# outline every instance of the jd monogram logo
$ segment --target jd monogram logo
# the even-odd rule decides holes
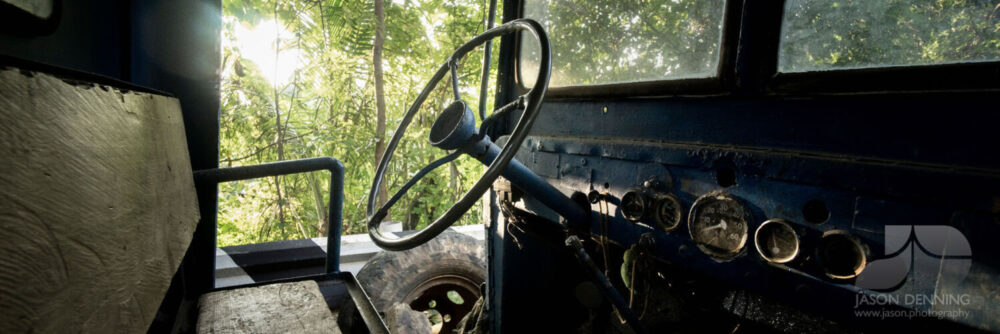
[[[855,285],[862,288],[880,291],[893,291],[907,285],[909,289],[933,288],[937,284],[944,282],[959,282],[965,278],[971,266],[971,248],[968,241],[962,233],[954,227],[943,225],[916,226],[912,225],[886,225],[885,230],[885,258],[874,261],[858,276]]]

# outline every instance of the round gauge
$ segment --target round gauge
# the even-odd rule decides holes
[[[766,260],[773,263],[786,263],[794,259],[797,255],[799,251],[799,241],[798,236],[788,222],[782,219],[772,219],[766,221],[759,226],[755,233],[755,247],[759,254]]]
[[[824,233],[819,242],[817,249],[817,259],[821,267],[828,277],[836,279],[848,279],[856,277],[865,269],[867,262],[866,250],[858,239],[847,232],[842,230],[832,230]]]
[[[640,190],[631,190],[622,196],[621,201],[621,211],[623,216],[627,219],[634,222],[640,220],[645,213],[647,206],[646,199]]]
[[[732,257],[741,251],[746,242],[748,230],[747,226],[746,211],[736,198],[721,191],[717,191],[702,196],[693,204],[689,216],[689,231],[693,240],[702,251],[711,256],[724,259]]]
[[[654,217],[659,226],[665,231],[670,231],[676,228],[680,224],[682,216],[681,204],[675,196],[667,194],[669,195],[660,195],[654,203]]]

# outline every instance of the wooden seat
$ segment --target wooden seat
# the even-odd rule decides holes
[[[67,80],[42,73],[8,68],[0,71],[0,172],[0,258],[0,333],[146,332],[192,239],[200,217],[179,101],[175,98]]]
[[[341,333],[337,326],[337,314],[329,309],[317,283],[311,280],[286,283],[279,283],[261,286],[212,292],[202,296],[199,301],[199,314],[197,324],[197,333]]]

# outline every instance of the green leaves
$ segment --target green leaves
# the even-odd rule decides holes
[[[277,1],[252,0],[224,0],[223,8],[222,109],[220,115],[220,165],[225,166],[247,165],[278,160],[279,138],[285,160],[332,155],[346,166],[343,233],[366,233],[365,212],[368,192],[374,175],[375,110],[371,55],[374,32],[373,3],[368,1],[316,0]],[[483,2],[473,0],[451,1],[386,1],[386,44],[383,52],[388,128],[389,137],[427,79],[461,42],[484,30],[480,21],[484,16]],[[324,211],[328,200],[329,174],[322,172],[281,177],[283,201],[279,203],[276,186],[271,178],[224,184],[219,186],[218,246],[323,236]],[[482,166],[466,157],[456,162],[459,173],[454,175],[444,166],[416,186],[392,210],[390,219],[421,228],[445,211],[482,173]],[[413,174],[431,160],[447,153],[428,145],[427,134],[436,114],[450,99],[449,83],[443,81],[424,105],[397,149],[385,179],[391,194]],[[302,63],[287,84],[275,89],[264,74],[271,70],[253,62],[240,46],[237,30],[247,30],[274,18],[291,34],[281,39],[280,52],[294,48],[301,51]],[[470,105],[477,105],[482,52],[471,52],[460,66],[464,96]],[[462,223],[478,223],[480,209],[476,207],[464,217]],[[275,105],[281,113],[281,128],[276,123]],[[448,187],[454,176],[459,189]],[[279,204],[284,214],[284,221],[278,220]],[[279,53],[279,61],[290,58]]]
[[[993,1],[956,0],[952,1],[909,1],[899,0],[877,1],[843,0],[842,1],[788,1],[786,6],[779,69],[783,71],[802,71],[879,66],[930,64],[952,62],[992,60],[1000,59],[1000,6]]]
[[[658,80],[691,77],[704,77],[714,75],[718,62],[725,1],[718,0],[704,1],[653,0],[647,1],[586,0],[525,0],[524,16],[538,20],[546,27],[552,47],[553,67],[551,82],[552,86],[579,85]],[[537,66],[538,50],[536,43],[529,39],[521,45],[522,73],[526,82],[533,82]]]

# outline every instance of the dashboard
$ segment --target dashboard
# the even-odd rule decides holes
[[[894,326],[956,326],[986,330],[998,329],[996,259],[989,255],[995,250],[987,235],[998,233],[997,198],[998,175],[994,169],[932,164],[933,152],[923,152],[924,163],[853,155],[794,146],[816,141],[821,134],[802,135],[799,142],[759,145],[781,134],[779,130],[752,138],[756,146],[676,139],[690,134],[670,124],[699,124],[690,118],[711,118],[751,112],[734,109],[726,114],[682,116],[696,105],[730,104],[735,102],[689,101],[674,110],[655,102],[556,102],[549,102],[533,134],[524,143],[516,158],[567,195],[586,194],[594,217],[589,232],[595,246],[591,255],[614,273],[630,260],[619,255],[634,249],[644,237],[653,241],[648,252],[658,266],[684,272],[671,274],[669,269],[656,269],[664,285],[678,284],[668,277],[692,275],[703,289],[753,294],[762,299],[749,309],[761,310],[781,304],[785,311],[746,313],[747,308],[732,308],[734,295],[719,298],[717,307],[732,315],[763,323],[779,321],[779,330],[798,331],[820,328],[886,328]],[[770,118],[782,108],[797,108],[806,104],[836,108],[840,102],[799,101],[761,113],[759,119],[747,124],[766,131],[783,127]],[[529,193],[515,205],[546,220],[560,221],[559,216],[532,200]],[[840,127],[874,126],[845,121],[866,116],[859,113],[843,113]],[[892,134],[903,137],[923,125],[911,120]],[[941,102],[909,101],[930,108]],[[788,126],[803,119],[784,118],[784,126]],[[512,265],[523,266],[515,256],[507,255]],[[824,321],[831,321],[848,327],[828,327]],[[606,246],[611,260],[601,259]],[[506,232],[518,236],[519,231],[507,227]],[[629,126],[632,131],[615,131]]]

